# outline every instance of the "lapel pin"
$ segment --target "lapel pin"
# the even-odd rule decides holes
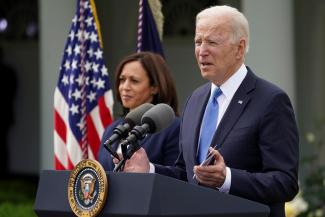
[[[239,100],[238,103],[241,104],[244,102],[241,100]]]

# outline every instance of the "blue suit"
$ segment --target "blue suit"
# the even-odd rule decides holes
[[[145,137],[140,143],[145,150],[147,154],[150,161],[157,164],[166,165],[172,165],[175,163],[176,159],[179,154],[179,149],[178,142],[179,136],[180,118],[176,117],[175,119],[169,127],[157,133],[152,134]],[[114,128],[118,125],[123,123],[123,119],[118,119],[109,126],[105,131],[103,135],[99,152],[98,156],[98,160],[106,171],[113,171],[114,165],[112,158],[108,151],[104,148],[103,143],[112,135]],[[114,143],[111,150],[116,151],[118,143]]]
[[[218,144],[222,146],[220,150],[226,164],[231,170],[231,181],[230,194],[269,205],[271,212],[269,216],[284,217],[284,202],[292,199],[298,191],[298,172],[299,148],[298,133],[293,108],[287,95],[280,89],[274,85],[256,76],[248,67],[248,72],[232,99],[222,119],[212,140],[212,146]],[[187,180],[191,183],[197,183],[193,178],[193,167],[198,164],[197,159],[198,142],[201,123],[204,112],[210,94],[211,82],[196,89],[188,99],[183,112],[180,135],[180,154],[176,163],[176,167],[163,167],[155,164],[156,172],[180,179]]]

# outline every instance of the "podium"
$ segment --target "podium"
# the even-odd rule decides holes
[[[99,216],[118,217],[131,216],[138,217],[146,216],[159,217],[175,217],[179,216],[204,217],[216,217],[220,216],[235,217],[267,217],[269,214],[269,207],[265,205],[231,195],[219,192],[213,189],[191,184],[172,178],[156,174],[126,173],[115,173],[107,172],[108,186],[108,191],[105,205]],[[67,189],[70,171],[62,171],[46,170],[41,172],[34,208],[36,214],[40,217],[71,217],[75,216],[69,205]]]

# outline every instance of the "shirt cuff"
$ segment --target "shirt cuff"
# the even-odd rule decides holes
[[[220,188],[218,188],[220,192],[227,193],[229,193],[230,188],[231,184],[231,171],[229,167],[226,167],[226,176],[225,180],[223,184]]]
[[[149,164],[149,173],[155,173],[155,167],[150,161]]]

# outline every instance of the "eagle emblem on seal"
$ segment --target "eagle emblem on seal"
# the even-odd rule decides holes
[[[92,174],[88,173],[87,173],[81,177],[81,194],[78,194],[82,197],[80,199],[85,203],[83,204],[88,205],[93,203],[93,199],[94,199],[97,193],[97,191],[94,191],[95,184],[96,180],[94,176]]]

